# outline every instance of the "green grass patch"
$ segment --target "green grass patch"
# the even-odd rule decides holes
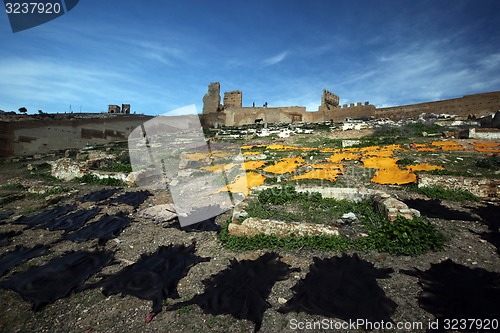
[[[416,255],[431,251],[442,250],[447,238],[433,225],[423,218],[418,218],[410,220],[400,217],[394,222],[387,221],[375,210],[372,201],[366,200],[358,203],[345,200],[337,200],[323,197],[318,193],[297,193],[293,187],[284,186],[280,188],[268,189],[259,192],[258,199],[250,202],[246,211],[250,217],[269,218],[287,221],[300,221],[322,223],[326,221],[333,221],[344,213],[351,212],[356,214],[368,236],[352,240],[342,236],[331,236],[321,235],[301,237],[291,236],[282,238],[272,235],[260,235],[249,237],[231,236],[228,231],[229,221],[224,227],[219,235],[219,239],[225,247],[235,251],[242,251],[262,249],[279,249],[296,250],[304,248],[316,250],[335,251],[343,252],[349,250],[368,251],[372,250],[398,255]],[[287,204],[296,209],[290,210]]]
[[[432,199],[438,199],[454,201],[458,202],[473,201],[479,201],[480,199],[476,196],[470,192],[466,190],[452,189],[448,189],[442,186],[438,185],[439,186],[419,187],[413,184],[408,187],[413,191],[422,194]]]
[[[192,311],[193,307],[191,304],[183,306],[177,310],[177,314],[179,314],[181,315],[190,313]]]
[[[18,183],[8,183],[10,184],[5,184],[0,186],[0,189],[3,190],[10,190],[15,191],[22,190],[20,191],[27,189],[22,184]]]
[[[234,251],[247,251],[261,249],[279,249],[296,250],[304,248],[311,249],[316,249],[330,251],[346,251],[354,247],[354,242],[346,238],[339,236],[326,236],[322,235],[302,237],[285,237],[281,238],[273,235],[264,235],[264,234],[251,237],[243,237],[231,236],[228,231],[229,222],[221,231],[219,238],[222,243],[225,247]]]
[[[428,134],[434,134],[441,133],[445,128],[435,124],[414,123],[401,126],[391,126],[389,125],[376,129],[372,135],[360,139],[362,142],[354,147],[381,146],[395,144],[406,144],[415,141],[415,138],[422,138],[424,132]]]
[[[43,198],[52,195],[60,194],[68,192],[68,190],[60,187],[55,187],[43,193],[30,193],[29,196],[31,198]]]
[[[396,162],[398,166],[406,166],[411,165],[415,163],[415,160],[412,158],[405,157],[405,158],[400,159]]]
[[[399,216],[394,222],[383,221],[377,225],[374,225],[369,228],[369,236],[358,241],[358,248],[375,249],[380,252],[386,252],[395,255],[417,255],[432,251],[442,250],[447,240],[444,234],[433,225],[422,218],[415,218],[411,220]]]
[[[105,167],[99,168],[99,170],[104,171],[110,172],[114,172],[129,173],[133,171],[132,168],[131,164],[127,164],[115,163]]]
[[[468,171],[462,171],[445,169],[443,170],[434,170],[428,171],[429,174],[436,175],[444,175],[455,176],[467,177],[471,177],[475,176]]]
[[[25,195],[23,194],[13,194],[1,197],[0,198],[0,205],[6,205],[16,201],[24,199]]]
[[[249,216],[265,219],[274,219],[291,222],[305,222],[332,225],[343,213],[353,212],[362,220],[366,219],[371,222],[380,220],[382,218],[380,214],[376,213],[370,200],[366,200],[358,203],[352,201],[342,200],[338,200],[331,198],[323,198],[320,193],[296,192],[294,186],[281,186],[283,187],[265,189],[258,194],[258,199],[250,201],[246,210]]]
[[[475,164],[477,167],[492,170],[499,170],[500,168],[500,156],[498,155],[494,155],[487,157],[476,161]]]

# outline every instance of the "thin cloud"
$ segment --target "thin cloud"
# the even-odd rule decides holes
[[[266,59],[262,61],[264,67],[265,66],[269,66],[277,64],[281,62],[287,57],[288,53],[288,51],[285,51],[281,53],[272,57]]]
[[[184,53],[181,49],[174,47],[161,44],[157,42],[148,41],[146,42],[139,42],[137,46],[141,49],[143,56],[149,59],[155,60],[167,65],[174,65],[175,61],[179,60],[184,58]]]

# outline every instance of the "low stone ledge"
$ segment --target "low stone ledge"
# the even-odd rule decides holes
[[[241,224],[234,222],[229,224],[228,231],[233,236],[243,236],[252,237],[260,234],[273,235],[279,237],[295,236],[299,237],[319,235],[334,236],[340,235],[338,228],[324,225],[309,223],[286,222],[273,220],[254,218],[246,218]]]
[[[374,203],[377,209],[383,214],[385,218],[391,222],[395,221],[399,215],[407,219],[412,219],[416,217],[420,216],[420,214],[417,210],[411,209],[403,202],[392,197],[386,193],[379,193],[374,196]]]
[[[496,201],[500,200],[500,179],[477,178],[473,177],[448,176],[438,175],[431,175],[423,174],[418,176],[417,182],[419,187],[441,186],[448,189],[457,190],[466,190],[479,197],[485,199]]]

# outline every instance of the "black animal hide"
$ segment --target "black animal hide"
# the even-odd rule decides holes
[[[13,213],[0,213],[0,220],[4,220],[9,218]]]
[[[136,209],[146,200],[148,196],[153,195],[148,191],[139,191],[135,192],[128,192],[121,195],[115,198],[113,198],[103,203],[106,205],[121,204],[125,204],[131,206],[135,209]]]
[[[210,261],[210,258],[201,258],[195,255],[195,248],[194,244],[188,247],[181,245],[160,246],[156,252],[149,254],[143,254],[137,262],[125,268],[114,275],[106,276],[100,281],[86,287],[103,287],[103,294],[107,296],[114,294],[131,295],[144,300],[151,300],[153,303],[152,311],[145,320],[148,322],[158,313],[162,311],[162,302],[167,298],[179,298],[177,287],[178,282],[186,275],[191,267],[200,262]]]
[[[98,272],[104,267],[112,262],[113,256],[112,252],[108,251],[98,251],[94,252],[84,251],[73,251],[54,258],[46,264],[41,266],[32,267],[23,272],[13,274],[7,281],[0,283],[0,288],[10,289],[18,293],[26,301],[31,303],[34,311],[38,311],[44,306],[69,295],[74,290],[78,289],[88,277]]]
[[[209,278],[203,281],[205,288],[205,293],[195,296],[190,300],[175,304],[166,309],[171,310],[178,309],[188,304],[196,304],[202,308],[204,312],[215,315],[222,314],[229,314],[238,319],[246,319],[252,321],[255,325],[255,333],[260,329],[264,312],[271,306],[267,301],[269,295],[274,284],[278,281],[286,279],[292,270],[289,265],[280,261],[278,255],[274,253],[267,253],[255,260],[244,260],[240,261],[232,260],[228,268]]]
[[[496,205],[488,203],[486,206],[478,207],[474,209],[474,212],[479,215],[485,224],[488,225],[489,230],[494,231],[500,231],[500,205]]]
[[[18,265],[30,259],[46,254],[49,250],[49,246],[43,245],[37,245],[31,248],[27,248],[23,246],[17,246],[14,250],[4,254],[0,258],[0,277]]]
[[[88,225],[85,227],[76,231],[62,235],[64,238],[78,243],[88,241],[94,239],[98,239],[98,245],[105,245],[108,240],[118,237],[118,236],[131,222],[129,217],[120,212],[120,213],[111,216],[106,214],[97,221]]]
[[[481,238],[487,241],[491,244],[495,246],[497,248],[497,252],[500,256],[500,232],[498,231],[492,231],[488,232],[484,232],[479,234]]]
[[[84,202],[98,202],[109,198],[120,190],[121,189],[105,189],[97,191],[96,191],[83,196],[79,201],[83,203]]]
[[[293,297],[277,311],[284,313],[293,311],[297,312],[302,311],[310,314],[314,314],[346,320],[354,320],[362,318],[371,322],[392,321],[391,316],[398,305],[387,297],[382,289],[377,283],[376,278],[388,278],[393,269],[376,269],[372,263],[362,260],[355,254],[351,257],[344,254],[341,258],[336,257],[324,259],[315,257],[308,273],[305,278],[297,283],[292,289],[294,293]]]
[[[37,225],[42,223],[46,223],[66,214],[76,208],[76,205],[72,204],[73,205],[57,206],[49,210],[47,210],[35,215],[27,217],[23,216],[13,222],[15,224],[23,224],[29,227],[33,227]]]
[[[441,201],[437,199],[428,200],[420,199],[406,199],[402,201],[404,201],[409,207],[420,211],[422,215],[426,216],[430,218],[437,218],[449,220],[474,221],[477,220],[465,211],[454,210],[442,205]]]
[[[85,223],[93,218],[100,212],[100,208],[95,208],[90,210],[79,210],[64,216],[51,221],[50,220],[43,223],[37,225],[36,228],[47,229],[52,231],[57,230],[63,230],[66,232],[74,231],[82,227]]]
[[[444,331],[443,323],[443,319],[500,319],[500,274],[496,272],[490,272],[481,268],[472,269],[448,259],[438,264],[431,264],[431,268],[426,271],[421,271],[417,269],[410,271],[401,271],[402,273],[418,277],[422,290],[418,298],[420,307],[433,314],[439,320],[440,324],[439,331]]]
[[[19,231],[10,231],[8,232],[0,233],[0,246],[4,246],[9,244],[12,238],[22,233]]]

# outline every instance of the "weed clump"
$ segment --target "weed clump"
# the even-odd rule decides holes
[[[498,170],[500,167],[500,156],[498,155],[493,155],[476,161],[475,165],[480,168],[482,168],[494,170]]]
[[[466,190],[454,189],[449,189],[439,185],[435,186],[429,186],[419,187],[414,185],[409,187],[411,189],[416,192],[424,195],[432,199],[438,199],[454,201],[458,202],[471,201],[477,201],[480,199],[470,192]]]
[[[395,255],[416,255],[425,253],[431,251],[437,251],[442,249],[446,242],[446,236],[433,225],[421,218],[416,218],[409,220],[399,215],[395,222],[383,221],[371,229],[367,238],[361,240],[361,247],[368,249],[375,249],[380,252],[386,252]]]

